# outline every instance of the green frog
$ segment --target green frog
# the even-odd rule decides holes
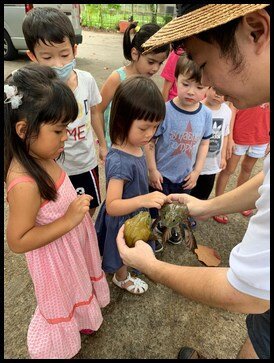
[[[191,225],[188,219],[189,215],[189,212],[186,204],[178,203],[175,202],[170,204],[165,204],[159,211],[159,216],[153,223],[148,211],[142,211],[125,222],[125,227],[124,232],[126,244],[130,247],[134,247],[137,240],[142,240],[146,242],[149,240],[155,240],[159,237],[155,227],[160,221],[165,228],[162,237],[164,244],[170,236],[172,228],[177,227],[185,241],[187,248],[194,253],[194,250],[197,249],[197,245],[195,237],[192,231]]]
[[[160,221],[165,228],[162,237],[163,242],[165,243],[169,237],[171,233],[171,229],[177,227],[177,228],[181,234],[182,240],[185,235],[184,241],[186,246],[191,252],[195,253],[194,250],[197,249],[197,243],[195,237],[193,233],[189,219],[188,220],[189,215],[189,211],[187,205],[182,203],[174,202],[170,204],[165,204],[159,211],[159,217],[154,221],[153,225],[152,230],[155,230],[155,228]]]
[[[126,244],[130,247],[134,247],[137,240],[142,240],[146,242],[149,240],[151,233],[151,225],[152,221],[149,212],[145,211],[141,211],[133,217],[127,220],[126,220],[125,224],[124,233]]]

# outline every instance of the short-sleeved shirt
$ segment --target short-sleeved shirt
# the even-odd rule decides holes
[[[172,85],[169,91],[168,97],[168,101],[172,99],[177,96],[177,88],[175,74],[176,65],[178,60],[180,56],[178,55],[173,51],[172,51],[169,56],[160,75],[165,79],[170,82],[172,83]]]
[[[263,104],[263,105],[241,110],[237,110],[234,123],[233,132],[233,139],[236,144],[241,145],[261,145],[269,143],[270,139],[270,109],[268,104]]]
[[[228,105],[223,102],[220,106],[219,110],[212,110],[212,136],[210,139],[209,148],[205,162],[202,170],[200,174],[203,175],[210,175],[218,173],[221,171],[220,165],[221,161],[221,155],[223,144],[224,137],[229,135],[229,129],[232,112]]]
[[[98,87],[95,80],[92,75],[88,72],[76,69],[74,69],[77,75],[78,84],[76,89],[74,91],[74,95],[77,101],[79,110],[77,119],[70,123],[67,127],[67,132],[68,138],[65,142],[65,147],[64,151],[65,157],[65,161],[59,160],[56,162],[64,169],[69,176],[74,175],[78,175],[89,171],[93,169],[98,165],[91,124],[91,120],[90,107],[100,103],[102,100]]]
[[[188,174],[192,171],[196,161],[197,152],[202,139],[209,139],[212,135],[212,114],[210,109],[201,103],[196,111],[189,112],[177,107],[173,100],[166,102],[166,115],[164,120],[156,132],[154,137],[157,138],[155,148],[155,156],[157,168],[161,175],[174,183],[181,183]]]
[[[109,133],[110,112],[111,110],[112,100],[108,105],[104,112],[104,120],[105,138],[108,149],[109,148],[111,147],[111,141]],[[114,71],[119,74],[120,80],[121,82],[126,79],[126,74],[125,69],[124,67],[120,67],[120,68]]]
[[[106,171],[106,182],[107,186],[111,179],[116,179],[125,181],[123,190],[122,199],[127,199],[146,194],[149,192],[148,187],[148,174],[146,161],[144,155],[140,157],[135,156],[114,148],[110,148],[106,158],[105,173]],[[118,251],[116,243],[116,239],[119,229],[125,221],[145,209],[143,208],[137,210],[130,214],[116,217],[109,216],[106,211],[106,205],[104,201],[99,211],[95,224],[101,256],[103,256],[102,264],[104,271],[112,273],[118,270],[123,264]]]
[[[229,263],[230,267],[227,274],[228,280],[234,288],[248,295],[254,296],[261,299],[270,300],[270,154],[265,159],[263,168],[265,177],[263,183],[258,190],[260,197],[255,203],[257,210],[256,214],[251,217],[245,234],[242,241],[232,249],[230,256]]]

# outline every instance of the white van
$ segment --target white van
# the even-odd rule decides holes
[[[27,47],[22,30],[22,24],[26,13],[34,7],[53,7],[58,9],[64,12],[68,16],[71,21],[74,28],[75,33],[76,37],[76,43],[78,44],[82,43],[82,30],[80,22],[80,4],[4,4],[4,60],[12,60],[18,57],[18,51],[26,51]]]

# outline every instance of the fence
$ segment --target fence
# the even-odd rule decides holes
[[[111,30],[119,30],[119,21],[124,20],[129,20],[133,14],[133,20],[138,21],[138,25],[142,26],[143,24],[152,22],[156,23],[161,27],[173,19],[171,14],[150,12],[136,11],[132,12],[132,10],[126,7],[118,9],[115,9],[107,7],[96,7],[89,5],[84,5],[81,11],[81,25],[86,27],[102,29]]]

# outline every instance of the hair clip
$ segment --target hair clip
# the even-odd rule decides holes
[[[18,94],[17,87],[12,85],[6,85],[8,84],[4,85],[4,91],[6,94],[6,99],[4,100],[4,104],[6,104],[11,103],[11,107],[12,109],[16,109],[22,104],[22,100],[21,100],[23,96],[22,94]]]

